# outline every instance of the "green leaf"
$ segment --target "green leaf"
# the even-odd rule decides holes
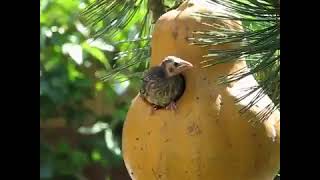
[[[85,43],[82,43],[82,46],[84,50],[94,57],[100,62],[105,65],[107,69],[111,68],[104,53],[104,52],[97,48],[93,47],[91,47],[87,42],[83,42]]]
[[[62,51],[66,54],[68,54],[74,61],[75,62],[79,65],[81,65],[83,62],[83,57],[82,48],[79,44],[69,43],[64,43],[62,47]]]
[[[94,161],[99,161],[103,158],[102,157],[99,151],[95,150],[93,151],[92,151],[91,155],[91,159]]]

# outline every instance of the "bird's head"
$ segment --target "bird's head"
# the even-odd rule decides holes
[[[193,67],[194,66],[190,63],[177,57],[173,56],[168,56],[162,61],[161,66],[164,68],[167,75],[169,77],[177,75]]]

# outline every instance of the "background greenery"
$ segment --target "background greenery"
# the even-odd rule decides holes
[[[92,43],[88,42],[90,29],[86,29],[79,21],[79,14],[89,1],[83,0],[40,0],[40,26],[41,30],[40,37],[40,179],[97,179],[129,179],[123,165],[121,154],[121,146],[120,142],[122,126],[130,101],[137,93],[138,83],[134,81],[121,82],[113,84],[103,83],[97,78],[99,74],[112,66],[112,60],[116,53],[125,49],[126,44],[114,44],[119,40],[134,36],[137,30],[135,28],[125,29],[109,40],[105,38],[96,40]]]
[[[95,30],[93,26],[86,26],[79,21],[79,14],[92,1],[86,0],[40,0],[40,105],[40,179],[64,179],[68,180],[77,179],[103,180],[107,179],[124,180],[129,179],[121,155],[121,135],[122,127],[130,102],[138,91],[139,83],[135,78],[125,82],[126,75],[117,73],[112,84],[108,82],[103,82],[98,78],[111,68],[124,67],[132,57],[145,61],[149,56],[148,43],[142,41],[131,43],[123,41],[127,39],[137,39],[137,34],[143,30],[146,11],[145,4],[142,4],[128,24],[120,28],[121,30],[92,41],[91,36]],[[147,67],[147,63],[140,63],[136,66],[132,67],[130,73],[139,72]],[[244,24],[254,30],[260,30],[257,25],[249,22]],[[121,61],[117,61],[119,53],[128,58],[121,57]],[[122,53],[129,49],[136,49],[131,53]],[[96,25],[104,28],[105,24],[97,24]],[[119,17],[117,13],[113,13],[115,17]],[[140,53],[136,48],[143,49]],[[264,79],[262,73],[259,79]],[[150,30],[145,30],[145,35]]]

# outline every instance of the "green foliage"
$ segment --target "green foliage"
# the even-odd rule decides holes
[[[40,144],[40,179],[81,179],[85,176],[83,172],[86,167],[97,164],[104,168],[124,168],[121,155],[121,129],[129,104],[139,85],[137,81],[124,82],[102,83],[98,77],[114,66],[114,59],[119,51],[125,50],[129,44],[123,43],[116,43],[116,41],[123,40],[137,35],[137,28],[128,28],[118,33],[112,38],[99,39],[92,41],[89,36],[92,29],[85,27],[79,20],[79,15],[82,9],[89,3],[85,0],[76,1],[70,0],[41,0],[40,15],[40,119],[41,123],[55,123],[56,119],[67,120],[65,127],[58,129],[42,128]],[[106,110],[95,111],[98,107],[91,107],[89,101],[98,102],[100,99]],[[73,133],[64,136],[54,137],[49,136],[53,132],[57,134],[64,128]],[[80,138],[74,142],[74,136]],[[111,175],[106,176],[112,179]]]
[[[80,151],[71,149],[69,145],[65,143],[63,143],[58,146],[56,150],[50,149],[41,149],[42,155],[43,156],[40,161],[40,163],[42,159],[43,163],[39,170],[42,170],[40,174],[40,178],[49,178],[53,176],[66,176],[71,176],[77,173],[75,173],[75,172],[79,173],[82,167],[86,165],[89,161],[89,160],[85,153],[84,153]]]

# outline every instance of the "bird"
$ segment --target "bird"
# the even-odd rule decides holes
[[[140,96],[144,100],[152,106],[151,113],[159,109],[163,108],[176,111],[177,108],[176,103],[179,98],[183,95],[185,89],[186,83],[185,79],[182,73],[192,68],[193,66],[191,63],[175,56],[166,56],[159,65],[152,67],[143,74],[142,81],[142,85],[139,92]]]

